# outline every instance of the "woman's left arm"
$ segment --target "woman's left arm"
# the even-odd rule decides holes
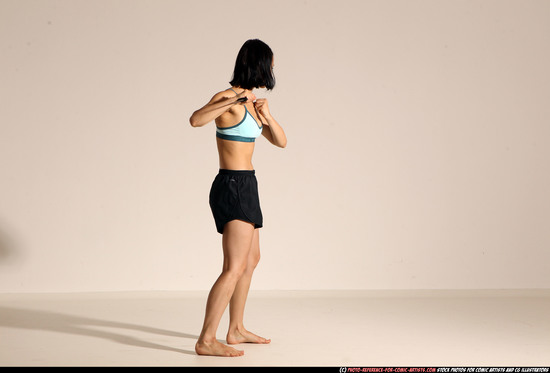
[[[257,99],[254,103],[256,111],[261,121],[263,126],[262,133],[271,143],[281,148],[285,148],[287,143],[287,139],[283,129],[277,122],[270,113],[269,110],[267,99]]]

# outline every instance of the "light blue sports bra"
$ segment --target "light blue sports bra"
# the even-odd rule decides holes
[[[237,124],[233,126],[229,127],[220,127],[216,126],[216,136],[222,139],[235,141],[246,142],[255,142],[255,139],[261,135],[262,131],[263,125],[260,126],[254,117],[250,113],[244,104],[245,110],[245,114],[242,120]],[[230,89],[236,93],[232,88]]]

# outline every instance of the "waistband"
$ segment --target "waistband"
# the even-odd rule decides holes
[[[255,175],[255,170],[239,170],[223,169],[219,169],[219,174],[230,175],[236,175],[234,176],[243,175]]]

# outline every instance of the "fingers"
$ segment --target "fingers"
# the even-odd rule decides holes
[[[259,98],[261,99],[256,99],[254,102],[254,104],[258,107],[262,107],[265,103],[266,105],[267,100],[263,98]]]
[[[257,99],[254,103],[255,108],[262,113],[269,110],[268,106],[267,99],[261,98],[262,99]]]
[[[237,102],[243,103],[244,102],[253,102],[256,100],[256,96],[251,92],[243,91],[241,93],[237,94]]]
[[[270,114],[269,113],[269,109],[267,99],[261,98],[263,99],[258,99],[254,102],[254,106],[257,112],[262,115],[262,116],[267,118]]]

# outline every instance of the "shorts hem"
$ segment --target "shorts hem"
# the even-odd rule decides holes
[[[263,225],[249,220],[237,217],[236,218],[232,218],[227,220],[221,227],[221,232],[219,227],[218,229],[217,227],[217,232],[223,235],[223,232],[225,225],[231,221],[236,220],[240,220],[245,222],[250,223],[254,225],[254,229],[258,229],[263,227]]]

